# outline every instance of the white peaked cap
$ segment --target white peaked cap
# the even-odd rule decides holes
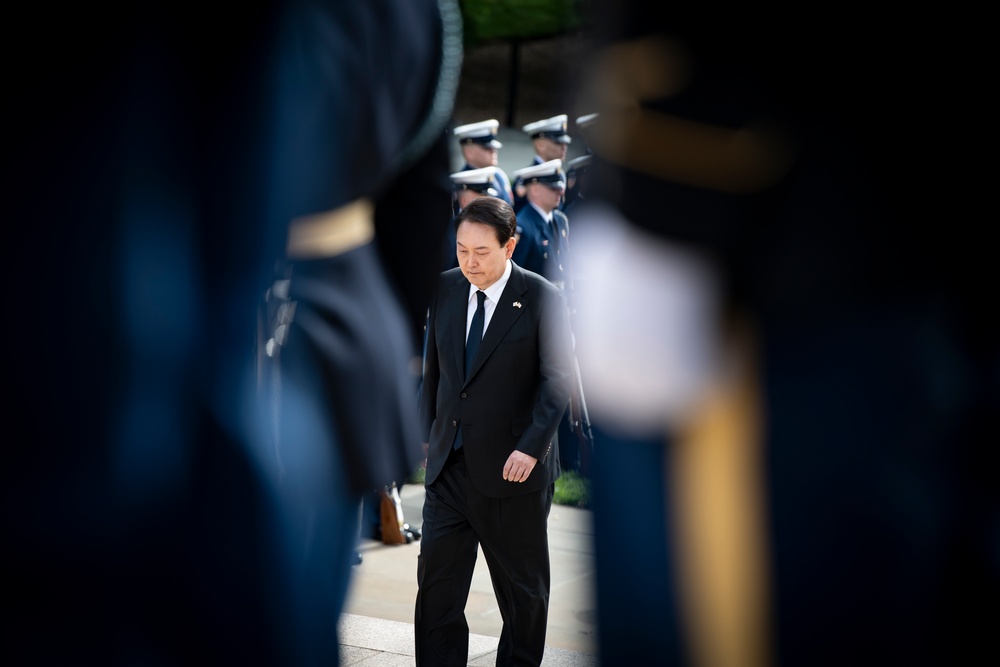
[[[586,154],[571,160],[567,164],[567,170],[581,169],[589,166],[592,159],[592,154]]]
[[[502,148],[502,143],[496,140],[497,133],[499,129],[499,121],[495,119],[462,125],[454,128],[452,132],[457,139],[463,143],[473,142],[491,146],[495,148]]]
[[[567,133],[568,116],[565,113],[551,118],[530,123],[522,127],[522,131],[528,134],[533,138],[540,137],[546,137],[561,143],[571,143],[571,139]]]
[[[465,170],[450,174],[450,177],[454,185],[456,190],[469,189],[475,190],[481,192],[488,192],[492,185],[492,181],[498,168],[491,166],[482,168]]]
[[[514,173],[515,178],[519,178],[525,184],[536,182],[550,184],[560,183],[565,184],[565,176],[562,170],[562,159],[554,159],[549,161],[534,165],[521,169]]]

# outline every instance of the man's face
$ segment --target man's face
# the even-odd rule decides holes
[[[466,220],[461,223],[456,232],[458,262],[465,277],[479,289],[485,289],[501,278],[506,267],[506,260],[510,258],[516,242],[512,237],[503,247],[498,242],[494,229],[489,225]]]
[[[534,144],[536,152],[543,161],[547,161],[555,159],[565,160],[567,153],[568,145],[563,143],[558,142],[546,137],[540,137],[534,140]]]
[[[560,203],[565,190],[561,187],[554,189],[545,184],[536,182],[527,186],[527,196],[530,201],[547,213],[557,208]]]
[[[492,166],[498,166],[498,150],[490,146],[476,143],[463,144],[463,153],[466,160],[473,168],[482,168]]]

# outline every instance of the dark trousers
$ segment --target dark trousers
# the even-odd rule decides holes
[[[667,512],[666,467],[669,463],[666,453],[669,446],[662,436],[641,438],[614,432],[594,425],[594,436],[600,445],[595,448],[595,470],[601,470],[592,480],[599,656],[601,665],[681,665],[690,664],[680,629],[681,621],[677,607],[678,593],[674,576],[674,551],[669,541],[673,523]]]
[[[463,451],[453,452],[438,478],[427,487],[423,509],[422,538],[417,570],[418,588],[415,612],[415,646],[417,667],[465,667],[468,663],[469,628],[464,614],[480,545],[487,561],[499,609],[504,623],[498,647],[496,666],[538,666],[543,658],[550,585],[547,521],[554,491],[553,484],[541,491],[503,498],[491,498],[478,493],[468,476]]]

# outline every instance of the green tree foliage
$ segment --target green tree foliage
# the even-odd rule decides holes
[[[460,0],[464,24],[464,39],[466,46],[473,46],[481,43],[495,41],[521,41],[555,36],[579,29],[583,24],[583,6],[586,0]]]

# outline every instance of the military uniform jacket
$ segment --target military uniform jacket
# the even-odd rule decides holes
[[[471,481],[482,494],[496,498],[541,490],[560,475],[556,430],[569,402],[572,360],[567,307],[559,290],[540,275],[522,269],[514,263],[509,280],[496,307],[468,376],[463,371],[468,301],[470,284],[458,268],[442,273],[428,313],[422,385],[418,402],[423,438],[429,444],[425,483],[433,484],[451,452],[458,428],[462,428],[463,448]],[[503,480],[503,468],[509,455],[516,449],[539,459],[527,481],[518,484]]]
[[[552,222],[547,222],[535,207],[528,203],[517,215],[517,221],[519,236],[512,258],[514,262],[528,270],[541,274],[561,289],[565,290],[571,287],[568,245],[569,225],[567,216],[559,210],[553,211]]]

